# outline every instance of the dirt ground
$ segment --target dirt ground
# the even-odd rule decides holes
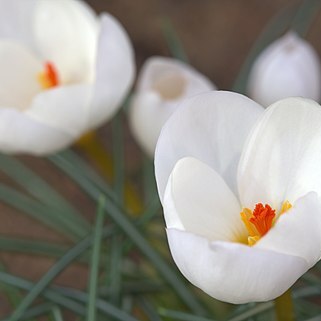
[[[300,2],[292,0],[271,0],[267,1],[257,0],[149,0],[88,0],[87,2],[99,13],[105,11],[110,13],[120,20],[128,32],[135,48],[138,69],[147,57],[154,55],[170,55],[162,30],[163,20],[169,18],[184,47],[190,62],[193,66],[206,75],[216,84],[219,89],[229,89],[249,51],[258,36],[271,18],[286,7]],[[0,235],[13,235],[33,239],[40,239],[63,243],[67,242],[61,236],[54,233],[37,222],[3,204],[0,204]],[[60,190],[85,216],[91,219],[94,213],[94,206],[76,186],[55,168],[45,160],[29,157],[23,157],[24,161]],[[12,273],[30,279],[35,280],[42,276],[53,263],[52,259],[8,253],[0,253],[0,260]],[[56,281],[60,284],[84,288],[87,282],[87,270],[82,266],[72,266],[63,273]],[[137,146],[127,132],[127,165],[133,169],[140,167],[141,157]],[[321,44],[319,32],[321,25],[321,16],[317,13],[315,21],[306,37],[321,55]],[[102,135],[107,136],[110,130],[106,124],[100,131]],[[7,182],[8,178],[2,173],[0,177],[1,182]],[[0,311],[5,311],[4,304],[0,299]]]

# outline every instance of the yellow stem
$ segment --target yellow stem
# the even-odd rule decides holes
[[[275,307],[276,317],[277,321],[295,321],[295,316],[293,303],[291,294],[291,290],[290,289],[287,291],[282,295],[276,299],[275,300]]]
[[[77,141],[76,146],[86,153],[89,158],[93,161],[98,170],[104,177],[108,182],[112,182],[114,178],[114,169],[112,156],[108,154],[97,134],[93,130],[83,136]],[[126,179],[124,189],[124,197],[126,206],[130,213],[136,215],[142,212],[143,206],[142,201],[132,184]]]

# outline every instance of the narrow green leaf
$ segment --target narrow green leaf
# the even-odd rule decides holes
[[[112,119],[112,129],[113,151],[113,161],[115,178],[114,179],[114,188],[115,192],[120,200],[123,200],[124,194],[125,170],[123,144],[124,146],[123,136],[122,115],[121,111]]]
[[[40,317],[41,316],[46,315],[50,312],[52,308],[52,304],[50,303],[44,303],[39,305],[29,309],[30,310],[25,311],[24,315],[18,320],[29,320],[32,318]],[[4,318],[6,319],[2,319],[1,321],[9,321],[9,318]]]
[[[109,275],[110,293],[111,294],[110,298],[110,302],[116,305],[118,305],[120,300],[121,290],[121,285],[122,273],[121,269],[122,255],[123,250],[122,249],[122,241],[120,237],[121,236],[116,235],[112,237],[111,249],[110,262],[110,271]]]
[[[10,321],[18,321],[25,311],[29,306],[37,297],[52,281],[60,272],[64,270],[66,266],[67,266],[81,254],[92,244],[93,240],[93,235],[91,234],[72,248],[53,265],[48,271],[35,285],[32,289],[25,297],[21,302],[10,318]],[[104,234],[111,232],[111,229],[106,229]]]
[[[96,320],[96,308],[97,292],[97,288],[99,268],[100,254],[101,248],[102,232],[104,220],[105,208],[105,203],[106,201],[104,197],[100,197],[98,203],[98,207],[97,216],[94,233],[93,249],[92,252],[90,273],[89,282],[89,298],[87,308],[87,320],[92,321]]]
[[[159,308],[158,311],[161,316],[173,318],[173,320],[192,321],[215,321],[217,320],[202,317],[200,316],[190,314],[178,311],[175,311],[162,308]]]
[[[61,311],[58,307],[53,307],[52,310],[52,314],[55,321],[63,321],[63,317]]]
[[[120,205],[116,203],[117,197],[112,191],[108,191],[110,193],[107,195],[112,200],[107,202],[106,209],[107,213],[141,251],[152,263],[159,272],[163,279],[167,281],[185,304],[194,312],[198,314],[206,314],[205,310],[193,293],[185,284],[179,275],[171,269],[171,268],[154,248],[150,245],[124,212],[120,209]],[[50,158],[57,166],[63,170],[78,183],[81,188],[86,191],[89,196],[96,200],[98,196],[102,191],[89,180],[81,173],[74,170],[77,165],[77,158],[74,158],[73,166],[66,161],[61,156]]]
[[[25,213],[46,225],[54,229],[60,233],[64,233],[68,237],[73,240],[77,240],[82,233],[78,229],[76,225],[73,226],[69,224],[68,225],[62,224],[61,220],[57,216],[55,210],[48,207],[14,189],[10,187],[0,183],[0,200],[16,209]]]
[[[64,296],[59,292],[53,289],[56,289],[60,287],[54,287],[43,291],[42,294],[45,298],[60,306],[64,307],[72,311],[81,316],[86,316],[86,310],[84,307],[87,303],[89,299],[88,294],[74,289],[69,292],[69,297]],[[112,317],[120,321],[138,321],[137,319],[129,315],[123,311],[114,306],[109,303],[102,300],[98,299],[96,305],[100,312],[104,314]],[[34,288],[35,284],[22,278],[10,275],[10,274],[0,271],[0,281],[1,281],[7,284],[10,284],[21,289],[30,290]],[[73,298],[82,303],[78,303],[70,298]],[[6,321],[10,321],[9,317]]]
[[[257,304],[252,308],[250,308],[243,312],[228,319],[228,321],[242,321],[247,320],[247,319],[263,312],[271,309],[274,307],[274,303],[271,301],[269,302]]]
[[[73,205],[68,202],[54,189],[43,179],[37,174],[28,168],[21,162],[15,158],[7,155],[0,154],[0,169],[33,196],[44,204],[56,210],[56,216],[58,216],[64,224],[77,224],[79,229],[82,231],[82,237],[86,235],[90,230],[90,225],[73,206]]]
[[[28,239],[22,239],[0,236],[0,251],[8,251],[24,253],[48,256],[58,257],[63,255],[67,251],[68,247],[64,245],[56,244],[47,242],[30,240]]]
[[[263,30],[248,54],[246,59],[242,66],[236,79],[232,87],[233,91],[241,93],[246,93],[247,79],[252,65],[255,59],[266,46],[278,37],[282,35],[289,26],[293,17],[295,9],[292,5],[285,8],[285,9],[279,12],[274,16]]]
[[[305,37],[308,31],[316,16],[319,12],[321,5],[321,1],[319,0],[304,0],[299,7],[293,19],[291,26],[291,28],[297,32],[301,37]]]
[[[188,59],[184,49],[183,48],[182,44],[169,18],[164,18],[162,24],[162,28],[163,34],[168,46],[172,56],[175,58],[180,60],[186,63],[188,63]]]

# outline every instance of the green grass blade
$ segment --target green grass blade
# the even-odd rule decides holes
[[[104,220],[105,208],[105,198],[101,197],[99,200],[98,205],[97,217],[95,226],[94,235],[93,248],[91,260],[91,264],[89,282],[89,298],[87,308],[87,320],[92,321],[96,320],[96,309],[97,291],[98,277],[100,256],[102,235],[102,232]]]
[[[185,284],[180,277],[165,261],[161,256],[145,239],[142,234],[134,225],[128,217],[113,201],[108,201],[106,207],[107,213],[114,221],[125,233],[147,258],[149,259],[160,274],[172,287],[176,292],[184,303],[194,312],[198,314],[205,314],[206,311],[192,292]],[[63,170],[71,177],[72,177],[79,186],[86,191],[89,196],[96,200],[101,191],[95,186],[79,172],[75,171],[75,166],[77,169],[77,160],[75,157],[73,166],[66,161],[61,157],[53,157],[52,160],[57,166]],[[113,200],[117,200],[117,198],[112,191],[109,191],[110,195]]]
[[[86,310],[84,307],[87,303],[89,299],[88,294],[78,290],[73,289],[72,291],[69,291],[69,297],[62,295],[65,289],[61,288],[58,292],[59,287],[53,287],[49,289],[45,289],[42,293],[42,296],[56,304],[76,313],[81,316],[86,316]],[[96,301],[96,305],[99,311],[120,321],[138,321],[137,319],[129,315],[116,307],[105,301],[99,299]],[[28,290],[32,290],[35,286],[33,283],[22,278],[10,275],[10,274],[0,271],[0,281],[6,284],[11,285],[20,289]],[[9,317],[6,321],[10,321]]]
[[[18,320],[20,321],[25,320],[29,320],[32,318],[34,318],[49,314],[52,308],[52,304],[50,303],[44,303],[39,305],[29,309],[30,310],[25,311],[24,315]],[[9,318],[4,318],[6,319],[2,319],[1,321],[9,321]]]
[[[10,317],[9,321],[18,321],[25,311],[33,302],[37,297],[53,280],[58,274],[62,271],[74,260],[80,255],[92,244],[94,236],[90,235],[81,241],[73,247],[52,266],[48,271],[35,285],[30,292],[26,295],[17,308]],[[105,234],[109,230],[105,230]]]
[[[247,320],[252,317],[256,315],[274,308],[274,302],[271,301],[269,302],[257,304],[252,308],[250,308],[243,312],[228,319],[228,321],[242,321]]]
[[[304,0],[301,5],[298,9],[296,14],[292,22],[291,27],[293,29],[302,37],[305,37],[310,27],[314,20],[314,19],[319,12],[321,4],[321,0]]]
[[[167,317],[172,319],[172,320],[191,321],[215,321],[217,320],[202,317],[195,315],[190,314],[178,311],[168,310],[163,308],[159,308],[158,311],[161,316]]]
[[[186,54],[182,44],[169,18],[165,18],[163,19],[162,28],[163,34],[169,48],[170,52],[173,57],[182,61],[186,63],[188,63],[188,58]]]
[[[61,220],[57,217],[55,209],[52,209],[42,204],[30,197],[25,195],[18,191],[10,187],[0,183],[0,200],[6,204],[30,216],[46,225],[55,230],[59,233],[63,233],[72,240],[78,240],[80,235],[84,232],[79,231],[77,226],[70,223],[68,225],[62,224]]]
[[[61,311],[58,307],[53,307],[52,310],[52,314],[55,321],[63,321],[63,317]]]
[[[64,245],[56,244],[47,242],[30,240],[28,239],[22,239],[0,236],[0,251],[7,251],[24,253],[54,257],[59,257],[63,255],[68,249],[68,247]]]
[[[245,61],[242,66],[236,79],[232,87],[233,91],[241,93],[246,93],[247,81],[248,76],[253,63],[256,58],[265,47],[278,37],[280,37],[289,26],[291,22],[295,9],[291,6],[279,12],[274,16],[261,33],[260,35],[251,49]]]
[[[79,225],[79,229],[82,229],[82,237],[86,235],[90,230],[90,225],[69,202],[68,202],[42,178],[34,172],[28,168],[21,162],[15,158],[6,155],[0,154],[0,169],[7,175],[27,191],[31,195],[33,196],[44,204],[52,208],[56,208],[56,216],[60,216],[61,221]]]

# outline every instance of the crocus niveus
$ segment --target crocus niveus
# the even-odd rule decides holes
[[[159,193],[163,205],[169,245],[173,258],[183,275],[192,283],[216,299],[232,303],[241,303],[270,300],[282,294],[304,273],[318,261],[321,255],[321,205],[319,196],[321,192],[321,109],[317,103],[304,98],[288,98],[275,103],[265,110],[255,102],[239,94],[228,92],[213,92],[198,95],[185,101],[164,126],[157,145],[155,156],[156,175]]]
[[[130,112],[129,116],[132,132],[138,142],[142,148],[150,157],[154,156],[156,144],[163,125],[175,110],[180,102],[190,96],[203,92],[215,89],[211,81],[192,67],[176,59],[155,56],[148,59],[143,66],[138,78],[136,90],[130,108]]]
[[[85,2],[74,0],[0,0],[0,150],[6,152],[25,152],[33,154],[45,154],[64,148],[87,131],[100,125],[113,115],[126,95],[132,83],[134,75],[133,51],[127,35],[120,23],[114,17],[104,12],[99,18]]]
[[[321,69],[320,60],[314,48],[305,40],[301,38],[295,33],[291,31],[271,44],[262,52],[254,62],[253,66],[249,75],[248,88],[248,94],[252,99],[266,107],[280,99],[292,96],[300,96],[319,101],[321,96]]]

